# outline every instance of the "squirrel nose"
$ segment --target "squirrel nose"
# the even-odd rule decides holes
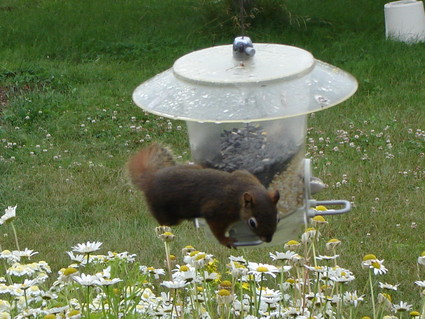
[[[272,239],[273,235],[269,236],[261,236],[260,238],[263,242],[267,242],[268,243],[272,241]]]

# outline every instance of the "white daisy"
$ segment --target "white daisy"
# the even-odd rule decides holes
[[[362,267],[372,269],[375,275],[379,275],[384,274],[389,270],[383,265],[384,260],[380,260],[376,258],[376,256],[372,254],[367,254],[369,255],[364,256],[362,263]]]
[[[418,261],[417,259],[418,264],[425,265],[425,251],[420,255],[422,256],[418,257]]]
[[[190,283],[183,280],[176,280],[174,281],[163,281],[161,285],[162,285],[170,289],[177,289],[182,288],[189,284]]]
[[[330,269],[329,274],[329,279],[333,281],[333,282],[344,283],[352,281],[356,278],[350,270],[339,267],[334,267]]]
[[[340,256],[337,254],[335,255],[330,256],[326,255],[320,255],[315,257],[317,261],[318,260],[334,260],[338,258]]]
[[[220,279],[220,274],[215,272],[211,272],[211,273],[207,271],[204,271],[203,280],[208,281],[206,282],[211,281],[215,281]]]
[[[267,274],[273,276],[271,277],[276,277],[276,273],[280,272],[278,268],[275,266],[266,264],[251,262],[249,262],[247,266],[250,274],[254,274],[256,276],[262,276],[263,274]]]
[[[248,270],[245,265],[236,261],[230,261],[230,263],[226,265],[229,269],[230,273],[232,276],[233,277],[239,277],[247,275],[248,271]]]
[[[16,216],[16,207],[18,206],[9,206],[5,211],[4,215],[0,218],[0,225],[13,220]]]
[[[199,269],[203,267],[208,263],[213,260],[213,255],[209,254],[207,254],[204,252],[194,251],[184,257],[183,261],[187,264],[191,265],[197,269]]]
[[[190,265],[184,265],[177,268],[179,269],[174,270],[174,272],[172,276],[174,281],[192,282],[196,277],[197,276],[196,269]]]
[[[87,243],[77,244],[76,246],[72,247],[72,251],[86,254],[99,250],[102,243],[100,242],[92,242],[88,241]]]
[[[238,263],[246,265],[247,263],[246,259],[244,257],[240,256],[230,256],[229,259],[231,261],[238,262]]]
[[[343,298],[344,302],[351,304],[355,307],[357,307],[359,303],[360,302],[364,301],[364,295],[359,296],[357,295],[357,291],[352,292],[348,292],[348,291],[344,293]]]
[[[390,295],[386,293],[379,293],[377,297],[377,300],[378,304],[382,305],[382,307],[388,310],[390,310],[392,307],[392,299],[391,295]]]
[[[320,232],[314,228],[312,227],[308,228],[307,228],[303,234],[301,236],[301,241],[304,243],[308,243],[312,241],[314,239],[318,239],[320,236]]]
[[[0,312],[10,312],[10,311],[12,308],[11,304],[7,301],[5,300],[1,300],[0,298]]]
[[[398,304],[393,304],[393,311],[396,312],[401,312],[410,311],[412,309],[412,305],[407,304],[406,302],[400,301],[400,303]]]
[[[331,250],[339,246],[340,244],[341,246],[341,241],[337,239],[333,238],[329,240],[326,244],[326,248],[329,250]]]
[[[9,275],[20,277],[25,276],[31,276],[39,270],[34,267],[33,268],[33,264],[24,264],[16,263],[7,269],[6,273]]]
[[[108,251],[108,255],[107,256],[108,260],[116,260],[127,261],[125,262],[131,263],[135,262],[136,254],[130,254],[127,252],[123,252],[119,253]]]
[[[381,289],[385,289],[390,290],[397,291],[399,284],[393,285],[386,283],[379,282],[379,286]]]
[[[83,255],[73,255],[75,254],[71,251],[66,253],[68,254],[68,255],[72,261],[77,263],[78,264],[84,263],[86,260],[85,256]]]
[[[97,276],[93,275],[87,275],[83,273],[79,276],[73,276],[72,279],[73,279],[78,283],[84,286],[93,286],[99,284],[99,279]]]
[[[271,253],[269,254],[272,260],[289,260],[297,254],[293,251],[287,250],[285,253],[276,251],[276,254]]]
[[[5,311],[4,312],[0,312],[0,319],[10,319],[12,318],[10,314],[8,313],[10,312]]]
[[[6,260],[10,263],[14,263],[19,261],[20,259],[19,257],[15,255],[9,250],[3,250],[0,254],[0,259],[4,259]]]
[[[270,305],[271,304],[275,304],[281,301],[283,297],[282,298],[282,293],[278,290],[271,289],[266,287],[262,288],[257,290],[257,295],[261,295],[261,300]]]
[[[39,253],[27,248],[26,248],[22,251],[18,251],[16,250],[11,253],[20,259],[21,257],[25,257],[29,259],[33,256]]]
[[[328,271],[328,267],[324,266],[318,266],[320,265],[314,266],[304,265],[304,267],[305,267],[309,270],[313,272],[319,273],[323,273]]]
[[[97,285],[102,286],[106,286],[113,285],[119,282],[122,282],[123,280],[119,278],[115,278],[109,279],[111,278],[105,278],[101,276],[98,276],[98,281]]]
[[[287,242],[284,245],[284,249],[294,250],[301,246],[301,242],[300,244],[299,242],[295,240],[291,240]]]
[[[158,268],[158,269],[151,266],[150,267],[144,266],[143,265],[139,267],[140,272],[143,274],[149,274],[153,275],[155,279],[159,279],[160,274],[161,275],[165,275],[165,270],[163,269]]]

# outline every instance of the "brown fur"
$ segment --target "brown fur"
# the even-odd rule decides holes
[[[195,165],[180,165],[176,164],[170,151],[156,143],[140,151],[129,160],[128,166],[132,182],[143,191],[151,213],[161,225],[175,225],[186,219],[204,217],[215,237],[224,245],[231,247],[236,240],[225,236],[226,230],[234,223],[240,220],[253,224],[252,218],[254,218],[256,226],[251,229],[263,240],[270,242],[275,231],[277,223],[277,214],[276,205],[279,198],[279,192],[268,192],[258,179],[248,172],[240,170],[230,173],[202,167]]]

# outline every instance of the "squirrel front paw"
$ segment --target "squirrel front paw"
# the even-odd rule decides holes
[[[223,245],[231,249],[231,248],[235,248],[235,250],[237,246],[234,244],[238,241],[234,238],[230,237],[226,237],[224,238],[219,242]]]

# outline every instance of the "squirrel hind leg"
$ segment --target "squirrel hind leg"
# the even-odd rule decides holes
[[[164,215],[157,212],[155,213],[154,214],[152,210],[151,211],[152,216],[156,219],[159,224],[165,226],[174,226],[180,224],[181,220],[181,219],[174,216],[171,216],[167,214]]]

